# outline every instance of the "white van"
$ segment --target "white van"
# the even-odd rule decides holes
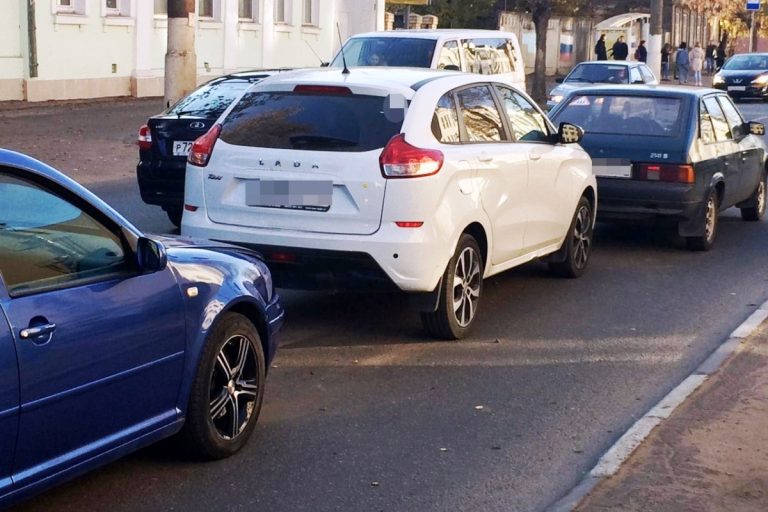
[[[422,30],[421,29],[363,33],[353,36],[347,40],[343,47],[330,64],[331,67],[343,68],[345,59],[348,67],[361,66],[387,66],[427,68],[453,70],[483,74],[494,75],[520,90],[525,90],[525,67],[516,35],[509,32],[488,30],[445,29]]]

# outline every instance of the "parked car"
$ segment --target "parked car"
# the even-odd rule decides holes
[[[247,249],[200,241],[144,235],[93,194],[49,166],[18,153],[0,149],[0,508],[179,431],[188,448],[204,458],[221,458],[237,452],[252,434],[262,403],[266,373],[277,346],[276,338],[284,313],[264,262]]]
[[[315,286],[348,288],[356,282],[409,292],[421,299],[422,322],[429,333],[439,338],[460,338],[468,332],[476,316],[482,290],[482,279],[539,257],[546,257],[554,272],[575,278],[586,269],[591,247],[596,188],[588,156],[577,144],[581,130],[566,123],[556,130],[530,99],[494,76],[411,69],[357,68],[347,74],[334,68],[279,76],[251,88],[191,150],[188,163],[182,233],[255,247],[262,251],[280,286],[303,288]]]
[[[415,29],[356,34],[346,41],[342,49],[330,63],[330,67],[343,68],[345,64],[350,67],[371,66],[411,67],[461,71],[495,76],[520,90],[525,91],[525,67],[517,38],[514,33],[490,30],[450,29],[435,29],[431,30]]]
[[[577,89],[581,89],[591,84],[637,84],[654,85],[659,83],[651,70],[645,63],[630,61],[587,61],[576,65],[565,78],[556,80],[559,85],[552,89],[547,100],[547,107],[551,108],[558,104],[568,92]]]
[[[756,221],[764,217],[766,202],[766,149],[762,137],[765,127],[759,122],[745,122],[738,110],[725,93],[711,89],[670,87],[602,87],[572,91],[550,114],[552,121],[572,123],[583,127],[586,133],[581,144],[592,158],[601,200],[598,212],[598,220],[636,220],[674,222],[691,250],[709,250],[714,243],[718,225],[718,212],[732,206],[740,207],[743,220]]]
[[[147,204],[161,206],[173,224],[180,226],[183,204],[184,176],[187,156],[194,140],[206,133],[226,107],[252,84],[282,70],[258,70],[235,73],[213,79],[183,98],[160,114],[153,116],[138,131],[139,161],[137,168],[137,179],[142,200]]]
[[[727,92],[736,101],[748,98],[768,98],[768,53],[750,53],[748,54],[738,54],[731,57],[713,77],[713,87]]]

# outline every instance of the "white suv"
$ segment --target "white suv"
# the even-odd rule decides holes
[[[590,157],[576,144],[583,135],[579,127],[564,123],[557,132],[537,106],[524,94],[489,76],[422,70],[358,68],[347,74],[335,69],[289,72],[253,86],[225,112],[210,132],[195,142],[188,160],[182,234],[255,247],[265,255],[278,286],[304,288],[325,287],[348,288],[354,283],[385,284],[415,295],[427,331],[439,338],[459,338],[465,335],[474,321],[482,291],[482,279],[537,258],[544,258],[555,272],[575,278],[585,270],[590,253],[597,197]]]

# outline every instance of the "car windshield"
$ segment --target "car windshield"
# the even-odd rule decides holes
[[[399,114],[389,107],[389,97],[345,94],[340,95],[284,92],[247,92],[226,118],[222,126],[221,139],[230,144],[267,148],[321,151],[360,152],[383,148],[394,135],[400,132],[404,113],[401,108]]]
[[[187,115],[215,118],[222,114],[230,104],[234,100],[255,82],[244,79],[233,79],[205,85],[183,98],[168,110],[167,114],[180,116]]]
[[[682,118],[682,102],[680,98],[659,97],[585,94],[571,97],[561,110],[554,115],[553,120],[557,123],[566,122],[581,126],[587,134],[596,133],[616,135],[634,135],[658,137],[674,137],[679,134]]]
[[[579,65],[566,77],[565,82],[610,83],[629,83],[629,75],[627,70],[627,66],[621,65],[596,63],[594,64],[583,64]]]
[[[343,46],[343,53],[347,66],[393,66],[427,68],[431,68],[436,41],[432,39],[389,37],[361,37],[351,39]],[[331,63],[329,67],[343,68],[342,52],[339,52]]]
[[[737,55],[728,60],[724,65],[722,69],[729,70],[768,70],[768,55],[746,55]]]

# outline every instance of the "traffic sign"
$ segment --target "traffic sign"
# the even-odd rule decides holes
[[[760,0],[747,0],[746,4],[746,8],[747,10],[756,11],[760,10]]]

